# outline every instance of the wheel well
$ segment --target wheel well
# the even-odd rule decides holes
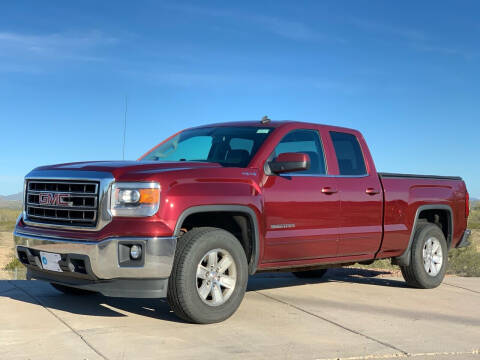
[[[419,220],[425,220],[431,223],[435,224],[440,227],[440,228],[444,234],[447,244],[448,248],[450,248],[452,236],[452,228],[451,215],[450,211],[443,209],[427,209],[429,210],[424,210],[419,213]]]
[[[254,226],[252,220],[249,215],[240,212],[220,211],[213,211],[211,212],[203,212],[190,214],[185,218],[180,227],[181,231],[188,231],[196,227],[204,227],[206,226],[220,228],[232,233],[239,241],[244,249],[250,265],[254,260],[255,243]]]

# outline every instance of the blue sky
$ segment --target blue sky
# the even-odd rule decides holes
[[[126,144],[126,159],[134,159],[172,133],[186,127],[213,122],[259,119],[265,114],[274,119],[290,119],[352,127],[361,130],[370,146],[378,169],[382,171],[453,175],[461,175],[465,180],[472,196],[480,197],[479,145],[480,53],[479,3],[475,1],[331,1],[138,1],[134,2],[62,1],[13,1],[0,3],[0,195],[20,192],[24,175],[35,166],[69,161],[121,159],[124,99],[128,95],[128,126]]]

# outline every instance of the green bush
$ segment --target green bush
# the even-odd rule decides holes
[[[16,258],[12,258],[12,260],[6,265],[5,266],[3,270],[10,271],[12,271],[16,269],[16,268],[20,268],[23,266],[21,262]]]

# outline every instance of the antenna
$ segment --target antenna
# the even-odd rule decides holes
[[[122,160],[125,160],[125,147],[126,135],[127,117],[127,96],[125,96],[125,104],[124,121],[124,125],[123,138],[122,155]]]

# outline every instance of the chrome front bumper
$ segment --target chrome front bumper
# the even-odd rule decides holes
[[[18,258],[19,252],[27,254],[31,261],[25,264],[36,271],[52,273],[51,271],[41,269],[40,259],[35,255],[40,251],[61,254],[62,258],[85,259],[85,274],[96,280],[127,279],[150,279],[169,278],[172,269],[177,239],[176,237],[156,237],[146,238],[130,237],[108,238],[99,242],[75,240],[71,239],[47,237],[16,231],[14,233],[14,241],[16,246]],[[121,261],[122,257],[120,248],[122,244],[140,244],[143,250],[142,261],[136,264]],[[75,267],[69,263],[71,270],[70,274],[75,275]],[[61,274],[68,276],[68,266],[67,271]]]

